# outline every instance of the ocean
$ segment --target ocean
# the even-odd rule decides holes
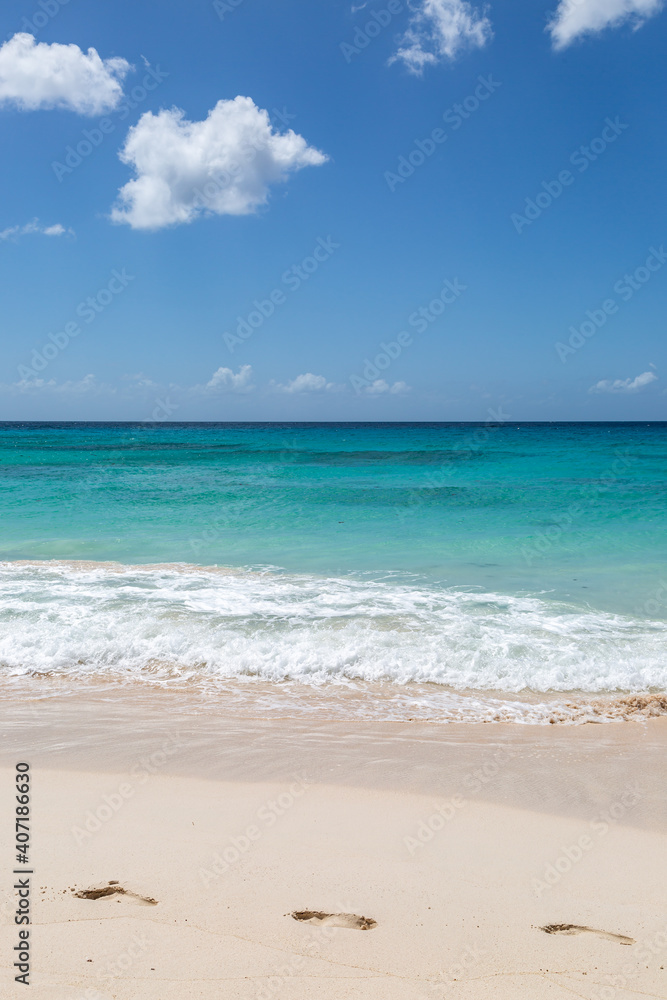
[[[582,722],[660,714],[667,710],[667,423],[514,424],[508,421],[482,424],[0,424],[0,683],[71,692],[92,685],[109,692],[118,685],[184,691],[231,713],[327,713],[333,717],[451,721]]]

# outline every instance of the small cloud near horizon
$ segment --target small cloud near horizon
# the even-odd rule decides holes
[[[636,393],[658,379],[658,377],[651,371],[647,371],[633,378],[610,380],[601,380],[589,388],[589,393]]]
[[[316,375],[312,373],[305,373],[297,376],[286,384],[272,383],[275,390],[281,392],[291,394],[332,392],[344,390],[344,387],[327,381],[324,376]]]
[[[35,219],[30,222],[22,226],[16,225],[0,231],[0,241],[12,240],[16,241],[20,237],[24,235],[37,234],[48,236],[59,236],[64,235],[75,236],[74,230],[66,227],[59,223],[45,227],[39,224],[39,220]]]
[[[411,391],[411,387],[407,385],[404,381],[399,381],[394,383],[390,386],[384,379],[377,379],[362,391],[367,395],[381,395],[389,393],[395,395],[403,394]]]
[[[204,387],[205,391],[240,392],[248,392],[255,388],[251,383],[252,375],[252,367],[248,363],[240,367],[238,373],[234,373],[232,369],[225,367],[219,367],[213,374],[210,380]],[[196,386],[192,389],[196,391],[200,387]]]

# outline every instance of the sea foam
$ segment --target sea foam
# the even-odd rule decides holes
[[[312,685],[342,685],[358,682],[396,685],[423,684],[443,686],[454,692],[631,694],[663,691],[667,685],[666,623],[568,606],[541,596],[512,596],[355,576],[329,578],[267,570],[234,571],[183,565],[127,566],[112,563],[8,562],[0,564],[0,676],[44,674],[75,678],[145,680],[166,685],[182,681],[211,684],[237,678],[255,678],[270,682],[300,682]]]

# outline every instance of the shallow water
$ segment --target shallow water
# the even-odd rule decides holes
[[[501,701],[500,715],[547,721],[556,696],[662,694],[667,684],[666,632],[667,588],[667,425],[500,425],[0,425],[0,669],[4,678],[43,675],[78,682],[99,680],[194,686],[209,696],[241,678],[238,696],[244,704],[253,682],[305,708],[299,685],[331,694],[334,687],[355,691],[368,717],[497,718],[494,699]]]

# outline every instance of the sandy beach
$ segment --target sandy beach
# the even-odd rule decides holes
[[[447,725],[224,719],[221,712],[175,711],[173,701],[127,693],[114,699],[88,697],[44,704],[38,718],[16,704],[16,725],[4,730],[2,782],[9,787],[22,746],[29,746],[33,776],[32,995],[40,1000],[105,1000],[208,998],[415,998],[627,998],[666,995],[667,921],[664,914],[666,837],[664,804],[665,720],[585,726]],[[5,878],[2,918],[4,982],[17,932],[13,919],[16,900]],[[9,828],[2,831],[2,853],[9,869],[13,855]],[[296,910],[317,914],[302,921],[290,916]],[[23,996],[21,983],[6,995]]]

